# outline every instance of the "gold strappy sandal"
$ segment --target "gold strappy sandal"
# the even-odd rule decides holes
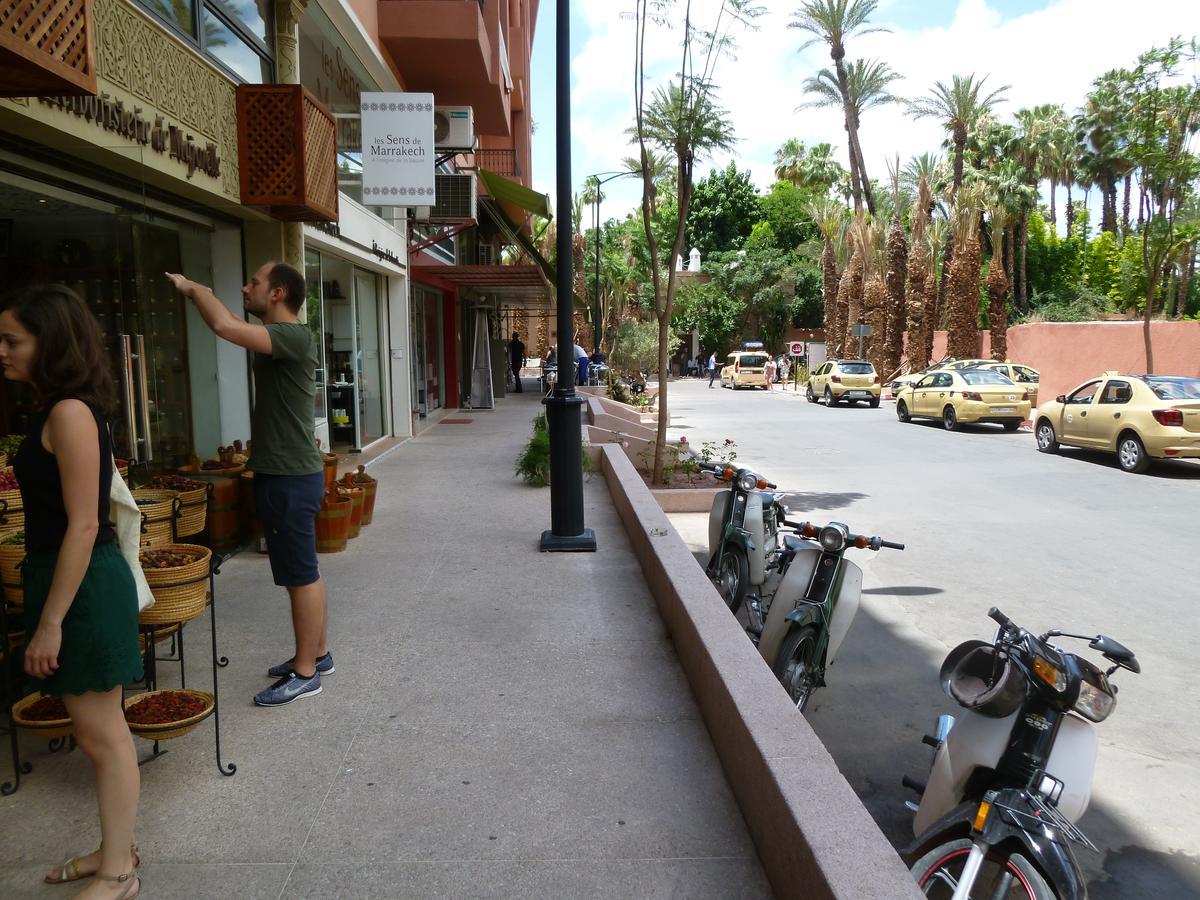
[[[92,877],[96,873],[81,873],[78,868],[79,858],[72,857],[56,868],[52,876],[48,874],[44,878],[44,882],[48,884],[64,884]],[[131,848],[133,863],[135,870],[140,866],[140,857],[138,848],[135,843]]]
[[[98,880],[116,883],[124,883],[129,882],[129,886],[125,888],[124,892],[117,897],[116,900],[134,900],[140,893],[141,884],[137,866],[129,872],[122,875],[113,876],[97,873],[92,877]],[[129,892],[132,887],[132,893]]]

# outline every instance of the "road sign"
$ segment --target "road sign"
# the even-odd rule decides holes
[[[794,357],[803,355],[804,351],[804,342],[798,341],[793,341],[789,343],[789,355]]]
[[[873,327],[868,324],[857,324],[852,326],[852,336],[859,337],[870,337],[873,331]]]

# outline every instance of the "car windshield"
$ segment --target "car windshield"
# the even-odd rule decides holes
[[[741,367],[748,367],[752,368],[764,366],[768,357],[765,355],[748,355],[741,355],[740,361]]]
[[[871,364],[866,362],[857,362],[853,363],[840,363],[838,366],[839,371],[844,374],[852,374],[856,375],[865,374],[872,374],[874,370]]]
[[[1179,377],[1155,377],[1151,376],[1144,379],[1160,400],[1189,400],[1200,401],[1200,379]]]
[[[1010,379],[999,372],[993,370],[978,369],[974,370],[966,370],[960,373],[962,378],[970,385],[1012,385],[1013,383]]]

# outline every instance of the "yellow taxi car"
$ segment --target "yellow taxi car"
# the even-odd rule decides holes
[[[960,371],[942,369],[927,374],[913,386],[903,389],[896,399],[897,418],[904,423],[916,418],[940,419],[946,430],[954,431],[962,424],[998,423],[1007,431],[1015,431],[1030,416],[1031,406],[1027,392],[1000,373],[979,369],[967,368]]]
[[[745,349],[729,353],[727,360],[720,373],[721,386],[736,389],[742,387],[760,387],[767,390],[765,365],[769,357],[765,351],[760,349]]]
[[[993,362],[981,364],[975,367],[999,372],[1007,377],[1015,383],[1021,386],[1029,393],[1031,404],[1036,408],[1040,373],[1036,370],[1026,365],[1007,362]]]
[[[1056,452],[1060,444],[1115,452],[1121,469],[1133,473],[1145,472],[1153,459],[1200,458],[1200,378],[1156,375],[1120,375],[1114,371],[1106,373],[1039,407],[1035,414],[1034,427],[1038,450],[1048,453]]]
[[[992,362],[992,360],[982,359],[964,359],[958,360],[946,359],[939,364],[938,368],[946,370],[959,371],[968,368],[978,367]]]
[[[806,397],[809,402],[816,403],[820,399],[829,408],[844,400],[848,402],[862,401],[869,402],[871,407],[879,407],[882,388],[878,375],[871,362],[863,360],[832,360],[822,364],[813,371],[807,382]]]

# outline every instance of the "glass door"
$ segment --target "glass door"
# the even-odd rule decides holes
[[[423,419],[427,414],[429,409],[426,399],[425,376],[425,291],[413,285],[410,296],[410,326],[412,411]]]
[[[386,431],[380,334],[382,329],[379,296],[379,278],[376,274],[360,269],[355,269],[355,324],[359,434],[359,448],[363,447],[383,437]]]

